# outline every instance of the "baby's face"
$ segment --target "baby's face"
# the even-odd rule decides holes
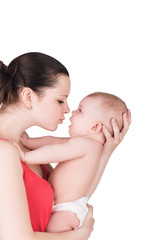
[[[72,114],[71,119],[70,117],[71,124],[69,127],[69,133],[71,137],[80,136],[85,136],[89,135],[89,130],[91,129],[95,122],[99,113],[99,101],[96,99],[90,97],[87,97],[83,98],[79,105],[77,110],[73,111]]]
[[[104,124],[108,129],[111,135],[113,134],[113,130],[111,124],[111,119],[116,119],[116,120],[120,130],[122,126],[122,119],[123,109],[120,109],[116,110],[116,109],[112,107],[107,103],[104,104],[102,99],[97,97],[87,97],[83,98],[79,105],[77,110],[73,111],[72,114],[71,119],[70,117],[71,124],[69,127],[69,133],[71,137],[80,136],[89,136],[90,134],[90,130],[94,127],[97,122],[103,125]]]

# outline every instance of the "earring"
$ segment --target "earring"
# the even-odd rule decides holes
[[[27,110],[30,110],[31,108],[31,106],[29,106],[28,105]]]

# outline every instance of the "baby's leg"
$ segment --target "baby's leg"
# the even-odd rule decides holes
[[[74,213],[70,211],[57,211],[52,213],[48,224],[46,230],[48,232],[60,232],[72,230],[79,226],[79,221],[78,219]]]

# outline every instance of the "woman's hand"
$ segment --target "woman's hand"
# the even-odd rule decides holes
[[[116,120],[112,119],[111,124],[112,124],[113,132],[114,133],[112,137],[111,135],[107,128],[106,129],[104,125],[103,127],[103,131],[106,138],[106,143],[105,141],[104,146],[100,160],[99,167],[98,167],[96,175],[90,189],[87,194],[89,198],[93,193],[98,185],[99,182],[101,178],[105,168],[109,160],[112,153],[122,140],[124,137],[128,129],[131,122],[131,115],[129,110],[128,109],[128,114],[123,114],[123,127],[121,131],[120,131],[116,122]]]
[[[131,114],[129,109],[128,112],[129,113],[124,113],[123,116],[123,127],[121,131],[120,131],[116,121],[117,120],[113,119],[112,118],[111,123],[113,130],[114,133],[112,137],[110,133],[108,130],[104,125],[103,127],[103,132],[106,138],[106,141],[104,145],[104,149],[103,152],[108,154],[109,153],[111,154],[120,143],[123,139],[125,135],[128,130],[131,123]]]
[[[88,240],[89,236],[90,238],[91,233],[93,230],[94,223],[95,221],[93,217],[93,207],[91,205],[87,204],[87,205],[89,209],[88,214],[86,216],[82,227],[75,231],[79,231],[82,237],[81,239],[84,240]]]

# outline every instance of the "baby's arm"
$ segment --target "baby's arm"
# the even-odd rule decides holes
[[[22,135],[20,140],[23,145],[29,149],[32,150],[39,148],[43,146],[51,144],[55,144],[62,143],[68,141],[69,138],[64,138],[49,136],[40,137],[34,138],[30,138],[26,132],[25,131]]]
[[[87,147],[85,143],[87,141],[82,141],[82,138],[72,138],[66,142],[59,144],[52,144],[41,147],[35,150],[33,150],[29,152],[23,152],[17,144],[15,143],[18,149],[20,154],[21,160],[29,164],[37,164],[56,163],[61,162],[77,158],[84,156],[87,151]]]

